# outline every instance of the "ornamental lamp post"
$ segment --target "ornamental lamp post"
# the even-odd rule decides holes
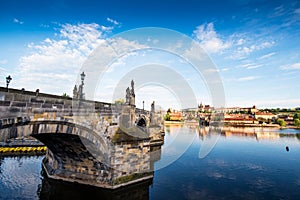
[[[84,81],[85,75],[83,71],[81,74],[81,77],[82,85],[84,85]]]
[[[144,100],[143,102],[143,112],[144,110]]]
[[[83,87],[84,83],[85,75],[83,71],[80,75],[81,75],[81,81],[82,81],[80,86],[79,87],[79,96],[80,100],[84,99]]]
[[[10,75],[6,77],[6,88],[8,89],[9,84],[12,79]]]

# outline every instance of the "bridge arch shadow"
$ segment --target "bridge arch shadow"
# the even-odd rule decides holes
[[[137,124],[136,122],[137,126],[143,127],[146,127],[147,125],[147,120],[145,116],[143,115],[141,115],[137,120]]]
[[[46,156],[43,161],[43,166],[49,177],[56,179],[69,180],[73,178],[79,183],[81,179],[83,182],[88,181],[92,184],[91,180],[93,180],[99,184],[111,184],[111,170],[110,161],[111,145],[105,135],[98,134],[94,131],[81,125],[70,122],[62,121],[53,121],[45,120],[43,121],[33,121],[25,123],[13,123],[1,127],[2,139],[16,138],[22,136],[32,136],[44,144],[47,148]]]

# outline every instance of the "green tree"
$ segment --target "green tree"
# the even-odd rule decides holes
[[[296,113],[293,118],[295,120],[296,119],[300,119],[300,113]]]
[[[63,93],[62,97],[68,98],[70,96],[66,94],[68,93]]]
[[[281,126],[285,127],[286,126],[286,122],[282,119],[278,118],[276,121],[276,123],[280,125]]]
[[[294,121],[294,125],[300,127],[300,119],[295,119]]]
[[[170,114],[168,112],[165,116],[165,120],[168,121],[170,121]]]
[[[117,99],[115,100],[115,104],[124,104],[125,100],[122,98]]]

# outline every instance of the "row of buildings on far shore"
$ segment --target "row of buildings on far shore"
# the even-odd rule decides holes
[[[183,109],[181,111],[169,109],[165,115],[169,117],[165,118],[168,121],[199,121],[200,119],[210,122],[212,115],[216,116],[217,115],[222,116],[225,125],[253,125],[257,124],[281,126],[294,125],[297,118],[297,112],[300,116],[300,108],[286,109],[279,109],[281,108],[273,109],[258,109],[255,105],[251,107],[240,107],[214,108],[209,105],[205,105],[201,103],[197,108],[193,108]]]

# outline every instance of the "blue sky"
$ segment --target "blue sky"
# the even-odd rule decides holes
[[[132,29],[144,27],[160,27],[170,29],[188,36],[198,42],[207,53],[215,65],[223,83],[226,100],[226,106],[249,106],[256,105],[260,108],[267,107],[300,107],[300,86],[299,82],[300,74],[300,1],[294,1],[232,0],[218,1],[175,1],[140,1],[136,0],[118,1],[114,0],[110,1],[40,1],[36,0],[22,1],[11,0],[1,1],[0,6],[0,81],[0,85],[5,85],[5,78],[9,73],[13,78],[10,87],[32,90],[39,88],[43,92],[58,94],[67,93],[72,96],[72,90],[83,63],[96,47],[108,38]],[[151,101],[160,102],[163,107],[181,107],[173,94],[165,88],[155,85],[148,85],[139,89],[137,106],[141,107],[142,98],[150,108]],[[109,94],[117,83],[117,78],[122,78],[122,71],[131,70],[129,66],[135,63],[134,59],[142,59],[139,55],[133,55],[125,59],[120,59],[114,68],[119,69],[113,73],[110,69],[104,78],[106,83],[95,96],[96,100],[112,101],[112,95],[103,95]],[[195,92],[196,97],[198,102],[211,103],[210,93],[205,87],[205,81],[199,80],[199,82],[188,81]],[[178,58],[163,55],[139,52],[148,56],[148,61],[156,57],[163,58],[159,62],[167,65]],[[186,70],[188,65],[183,66],[177,59],[177,66],[181,71],[182,76],[189,80]]]

